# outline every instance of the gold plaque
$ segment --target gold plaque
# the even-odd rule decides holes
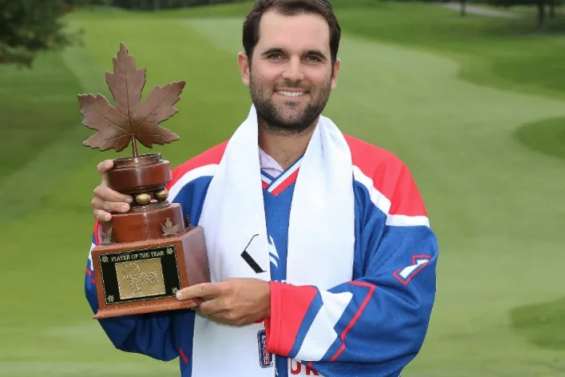
[[[145,259],[145,260],[121,262],[115,264],[116,273],[120,298],[121,300],[151,296],[164,295],[166,292],[161,262],[160,258]]]

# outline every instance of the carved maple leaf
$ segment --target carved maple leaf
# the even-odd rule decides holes
[[[171,220],[170,218],[166,218],[165,222],[161,225],[162,232],[163,236],[167,237],[168,236],[173,236],[179,233],[180,229],[179,224],[174,224]]]
[[[101,244],[106,245],[111,244],[112,242],[112,229],[111,225],[102,225],[101,236]],[[104,223],[102,224],[106,224],[108,223]]]
[[[185,85],[185,81],[179,81],[156,87],[152,90],[147,98],[142,103],[141,96],[146,80],[144,69],[137,69],[133,57],[129,54],[126,46],[121,43],[119,52],[113,60],[113,73],[106,73],[106,82],[116,103],[114,108],[104,96],[88,94],[79,95],[80,110],[83,116],[83,123],[86,127],[98,131],[82,142],[86,146],[102,150],[114,149],[120,151],[127,147],[130,141],[134,141],[134,155],[136,152],[135,139],[147,147],[157,144],[166,144],[179,139],[178,135],[165,128],[159,127],[160,123],[172,117],[178,111],[175,106]]]

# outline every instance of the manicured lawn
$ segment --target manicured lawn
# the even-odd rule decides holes
[[[565,311],[562,279],[565,203],[562,199],[565,161],[565,78],[561,69],[565,56],[565,37],[556,32],[544,34],[530,32],[532,18],[509,20],[470,16],[462,20],[453,12],[433,5],[341,0],[336,7],[346,33],[342,45],[343,71],[327,112],[347,132],[390,149],[409,164],[424,195],[441,247],[437,301],[429,334],[419,358],[407,369],[405,376],[565,376]],[[238,4],[158,13],[132,13],[98,8],[69,15],[69,28],[83,30],[83,45],[39,56],[32,71],[0,66],[0,106],[4,146],[0,154],[0,194],[4,199],[0,220],[2,244],[0,326],[0,376],[177,376],[176,362],[165,364],[114,350],[91,316],[82,293],[82,279],[92,220],[87,202],[98,179],[94,167],[97,161],[115,154],[90,151],[79,144],[90,133],[81,126],[76,96],[78,92],[107,92],[102,81],[120,42],[125,41],[140,65],[148,67],[148,86],[181,79],[188,81],[178,115],[166,125],[183,137],[181,141],[158,149],[175,164],[228,137],[248,111],[249,101],[235,65],[235,53],[239,48],[241,18],[250,4]]]

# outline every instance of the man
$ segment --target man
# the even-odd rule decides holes
[[[254,108],[229,141],[207,151],[175,169],[169,197],[182,204],[186,215],[205,230],[212,282],[188,287],[177,293],[178,300],[199,299],[193,310],[102,320],[101,324],[116,347],[127,351],[143,353],[164,361],[179,357],[182,376],[276,376],[309,375],[338,376],[396,376],[417,353],[425,336],[435,293],[435,266],[438,249],[420,195],[405,165],[390,153],[341,133],[329,119],[320,115],[339,76],[340,62],[337,57],[341,29],[327,0],[259,0],[245,21],[243,35],[244,52],[238,58],[243,83],[249,86]],[[112,212],[127,212],[130,198],[111,190],[103,183],[97,187],[91,204],[99,221],[110,221]],[[86,279],[86,293],[93,309],[97,310],[94,281]],[[111,167],[111,161],[103,161],[98,168],[102,174]],[[254,264],[240,256],[244,249]]]

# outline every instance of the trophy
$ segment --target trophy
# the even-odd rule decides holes
[[[164,145],[180,138],[168,129],[160,127],[160,123],[172,117],[177,111],[175,106],[185,85],[182,81],[155,87],[143,102],[141,94],[146,81],[144,69],[137,69],[133,57],[129,54],[126,46],[121,44],[120,49],[113,61],[113,73],[106,73],[106,82],[116,103],[113,107],[103,95],[79,94],[79,102],[84,126],[97,131],[82,143],[94,149],[120,151],[132,144],[132,157],[115,159],[113,168],[107,172],[107,183],[113,190],[133,196],[130,212],[123,214],[113,214],[111,222],[102,224],[100,234],[101,243],[92,250],[92,261],[95,274],[97,295],[99,306],[95,318],[102,318],[183,309],[191,305],[192,301],[179,301],[174,297],[177,291],[189,285],[209,281],[209,270],[202,227],[193,227],[185,222],[181,205],[168,203],[166,185],[172,178],[169,162],[165,160],[157,153],[139,155],[138,142],[147,147],[157,144]]]

